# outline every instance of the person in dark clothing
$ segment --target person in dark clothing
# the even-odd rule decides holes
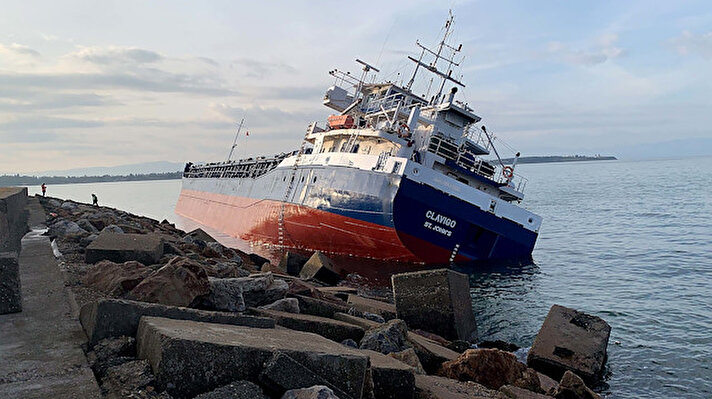
[[[90,195],[92,196],[92,200],[93,206],[97,206],[98,208],[98,200],[97,196],[93,193]]]
[[[46,184],[44,183],[43,182],[41,186],[42,196],[44,197],[46,194]]]

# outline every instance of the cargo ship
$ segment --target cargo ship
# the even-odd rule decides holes
[[[357,59],[362,68],[361,76],[337,70],[328,72],[337,79],[327,90],[322,103],[335,113],[325,122],[310,123],[299,148],[287,153],[208,163],[186,163],[176,213],[248,242],[284,249],[317,250],[332,254],[425,264],[444,264],[477,260],[530,259],[542,221],[541,217],[521,207],[527,180],[516,172],[516,160],[511,164],[502,163],[491,135],[470,106],[456,99],[458,88],[465,85],[453,75],[453,68],[459,66],[455,59],[461,48],[448,43],[454,20],[451,14],[444,27],[444,35],[433,50],[416,41],[420,55],[407,57],[414,65],[411,78],[406,84],[387,81],[374,84],[378,68]],[[425,74],[433,94],[417,95],[412,85]],[[492,151],[499,161],[486,160]]]

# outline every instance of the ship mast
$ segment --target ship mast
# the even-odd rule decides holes
[[[416,63],[416,67],[412,76],[405,88],[410,91],[421,66],[429,71],[442,78],[438,93],[433,98],[432,103],[437,103],[442,93],[446,81],[451,81],[459,86],[466,87],[463,83],[452,77],[452,67],[461,65],[453,59],[461,51],[462,45],[460,44],[457,48],[451,46],[446,42],[452,31],[452,27],[454,20],[454,16],[450,9],[449,16],[444,26],[445,31],[436,51],[431,50],[423,45],[418,41],[415,42],[421,49],[421,53],[418,59],[408,56],[410,60]],[[441,72],[436,66],[441,59],[447,62],[446,72]],[[426,53],[435,57],[432,63],[427,64],[422,61]],[[447,49],[452,52],[448,57],[443,54],[443,49]]]
[[[242,127],[244,122],[244,118],[242,118],[238,127],[238,129],[234,139],[233,144],[230,151],[228,156],[227,161],[228,162],[230,161],[233,154],[234,149],[235,149],[237,144],[236,143],[240,133]]]

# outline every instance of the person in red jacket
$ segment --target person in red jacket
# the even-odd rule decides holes
[[[44,197],[46,193],[46,184],[44,183],[43,182],[41,186],[42,196]]]

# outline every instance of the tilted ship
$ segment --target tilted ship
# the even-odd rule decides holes
[[[323,104],[336,112],[323,127],[316,122],[309,124],[300,148],[290,153],[203,164],[186,163],[176,212],[200,223],[253,243],[392,261],[432,264],[495,259],[530,259],[543,218],[520,206],[527,180],[515,173],[516,159],[511,166],[501,162],[491,135],[468,105],[455,99],[460,81],[453,76],[456,55],[461,49],[446,43],[454,21],[451,15],[445,25],[443,37],[434,51],[416,42],[420,49],[419,58],[408,57],[415,65],[412,77],[406,84],[366,82],[368,75],[380,71],[361,60],[363,71],[361,78],[336,70],[330,72],[337,82],[326,91]],[[411,88],[421,74],[428,74],[440,89],[432,95],[417,96]],[[499,161],[486,160],[493,151]],[[444,90],[447,83],[455,85],[450,91]]]

